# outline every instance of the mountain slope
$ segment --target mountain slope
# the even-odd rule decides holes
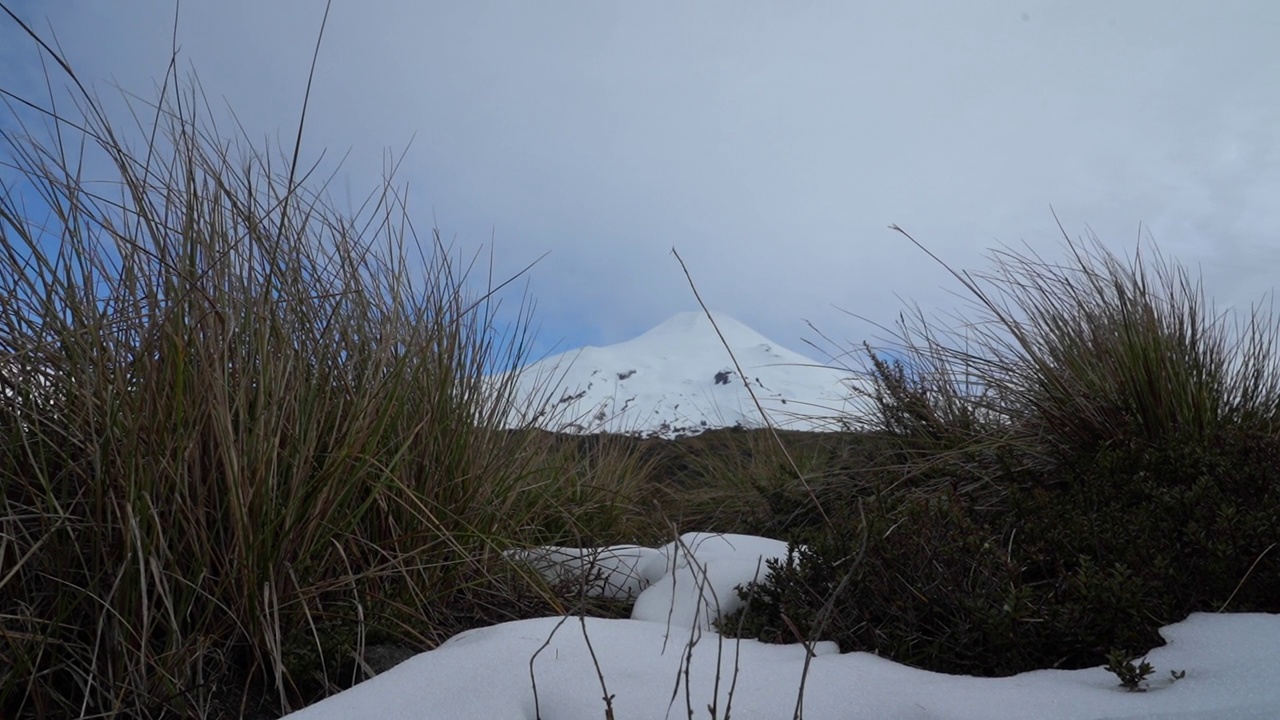
[[[849,371],[823,367],[811,359],[784,348],[730,317],[716,312],[715,321],[746,376],[741,377],[710,321],[701,311],[677,314],[639,337],[606,347],[586,347],[544,359],[525,368],[520,378],[516,407],[508,423],[516,426],[525,418],[536,418],[538,426],[560,432],[615,432],[675,438],[721,427],[760,427],[764,424],[748,389],[748,384],[776,427],[798,430],[837,430],[836,415],[849,410],[850,386],[861,381]]]

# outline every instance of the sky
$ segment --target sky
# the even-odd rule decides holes
[[[1272,290],[1280,268],[1280,89],[1280,7],[1266,0],[1205,3],[975,0],[968,2],[586,2],[528,3],[335,0],[321,42],[302,155],[339,171],[331,191],[338,206],[354,206],[380,182],[387,158],[405,154],[397,174],[420,232],[436,225],[457,253],[494,252],[495,277],[505,278],[546,254],[506,299],[510,309],[525,288],[536,303],[537,352],[619,343],[697,305],[672,248],[682,255],[706,303],[792,349],[817,357],[808,321],[846,347],[880,336],[909,302],[943,315],[956,308],[958,285],[947,272],[887,226],[898,224],[957,269],[982,269],[989,247],[1023,244],[1056,257],[1062,248],[1051,207],[1073,237],[1095,232],[1113,250],[1131,254],[1143,228],[1165,254],[1204,274],[1206,291],[1222,307],[1247,306]],[[250,139],[291,147],[325,3],[319,0],[185,0],[176,27],[181,73],[197,75],[217,114],[232,108]],[[114,107],[117,88],[151,99],[170,58],[174,1],[17,0],[6,4],[41,32],[54,34],[74,68]],[[0,16],[0,87],[38,99],[43,92],[38,54],[8,19]]]
[[[1144,655],[1154,671],[1137,692],[1126,691],[1104,667],[1070,670],[1040,670],[1003,678],[980,678],[925,672],[864,652],[840,653],[833,642],[812,643],[813,656],[806,669],[805,647],[722,638],[711,624],[742,605],[732,588],[759,576],[764,559],[786,557],[786,543],[754,536],[689,533],[662,547],[544,548],[517,552],[515,559],[532,564],[548,578],[571,584],[585,576],[591,579],[582,591],[591,595],[635,599],[631,619],[556,617],[531,619],[467,631],[352,688],[288,716],[296,720],[428,720],[448,718],[595,720],[604,716],[640,720],[686,717],[833,720],[1204,720],[1271,720],[1280,715],[1280,615],[1257,613],[1195,614],[1160,631],[1166,644]],[[802,704],[797,708],[800,680],[807,673]],[[606,715],[604,696],[611,696],[613,715]]]

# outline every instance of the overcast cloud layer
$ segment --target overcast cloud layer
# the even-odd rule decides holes
[[[836,308],[892,324],[905,298],[945,310],[956,283],[886,226],[896,222],[958,268],[980,267],[987,247],[1025,242],[1052,253],[1058,242],[1051,204],[1074,236],[1093,228],[1114,249],[1133,249],[1141,222],[1167,254],[1202,270],[1219,307],[1259,299],[1280,272],[1280,49],[1280,7],[1271,2],[788,2],[503,3],[335,0],[321,50],[303,155],[336,161],[349,152],[333,193],[355,204],[379,181],[385,155],[410,148],[397,178],[408,185],[418,228],[437,226],[462,249],[494,244],[500,277],[550,252],[529,276],[544,348],[616,343],[696,304],[670,249],[680,250],[707,302],[786,346],[807,352],[805,318],[839,339],[857,342],[877,332]],[[197,73],[208,96],[233,108],[252,138],[292,139],[324,3],[318,0],[186,0],[177,28],[182,62]],[[150,99],[168,61],[174,5],[170,0],[24,2],[13,8],[42,32],[52,28],[76,69],[108,96],[112,83]],[[7,20],[0,20],[0,86],[40,95],[38,56]]]

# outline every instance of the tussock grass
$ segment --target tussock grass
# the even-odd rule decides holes
[[[814,503],[825,507],[862,492],[869,492],[873,483],[867,474],[881,458],[872,438],[856,433],[819,433],[781,430],[776,432],[760,429],[719,429],[661,444],[659,451],[661,457],[660,508],[681,531],[717,531],[780,537],[798,528],[814,526],[825,521]],[[797,470],[805,480],[804,485],[797,481]]]
[[[1037,668],[1102,666],[1111,652],[1142,653],[1161,642],[1158,629],[1198,611],[1280,611],[1280,564],[1271,553],[1280,534],[1280,372],[1276,352],[1277,319],[1256,307],[1241,319],[1212,311],[1198,282],[1154,252],[1121,259],[1098,242],[1065,241],[1066,261],[1050,261],[1032,252],[997,251],[988,273],[953,272],[973,302],[947,329],[917,313],[902,316],[897,337],[899,363],[888,362],[867,348],[874,381],[861,422],[886,452],[866,473],[873,496],[850,512],[851,502],[831,503],[836,529],[811,528],[792,537],[804,546],[784,563],[773,563],[762,586],[751,614],[725,622],[758,637],[787,641],[832,602],[838,609],[828,635],[846,650],[870,650],[899,661],[943,672],[1004,675]],[[843,565],[849,556],[862,559],[853,570]]]
[[[1154,247],[1126,261],[1107,250],[1097,238],[1075,242],[1063,232],[1067,262],[1048,261],[1035,252],[995,251],[992,270],[986,273],[953,272],[971,298],[973,312],[956,319],[959,330],[940,330],[921,315],[905,316],[895,340],[904,348],[912,380],[887,363],[876,368],[881,428],[900,435],[926,436],[972,446],[976,438],[997,438],[1036,458],[1061,460],[1093,451],[1122,437],[1153,443],[1176,436],[1203,441],[1223,432],[1275,433],[1280,415],[1280,356],[1276,354],[1277,320],[1257,305],[1244,317],[1216,312],[1205,300],[1202,286],[1179,265],[1165,260]]]
[[[512,545],[613,538],[631,501],[630,473],[608,473],[587,462],[570,462],[537,432],[500,430],[516,374],[495,386],[490,376],[522,364],[529,307],[519,308],[514,326],[499,327],[492,283],[476,288],[472,261],[454,256],[435,233],[422,242],[389,180],[353,215],[334,210],[310,169],[219,135],[195,86],[164,91],[154,107],[133,106],[135,127],[120,130],[82,87],[75,116],[49,109],[46,141],[14,109],[0,216],[0,716],[124,715],[142,717],[276,714],[359,680],[365,651],[381,637],[428,648],[463,627],[519,616],[517,577],[500,567],[501,551]],[[68,80],[80,87],[72,69],[58,58]],[[146,138],[138,149],[124,138]]]

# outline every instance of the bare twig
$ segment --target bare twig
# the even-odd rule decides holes
[[[677,259],[697,301],[714,328],[722,344],[728,352],[738,374],[772,436],[794,474],[807,492],[817,511],[827,526],[832,528],[832,523],[822,506],[815,493],[782,441],[771,419],[762,406],[736,356],[721,332],[715,320],[700,295],[686,265],[674,246],[671,252]]]

